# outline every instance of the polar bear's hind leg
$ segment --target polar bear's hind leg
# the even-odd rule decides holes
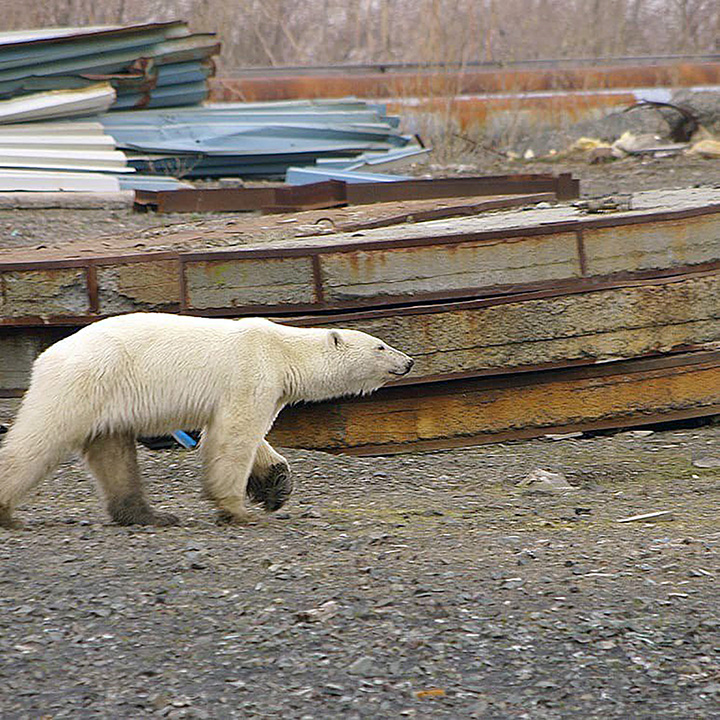
[[[110,434],[97,437],[88,442],[84,449],[84,458],[106,501],[108,512],[114,521],[122,525],[130,525],[135,524],[164,526],[178,524],[178,518],[172,514],[152,511],[144,496],[137,459],[137,455],[134,436],[127,434]]]

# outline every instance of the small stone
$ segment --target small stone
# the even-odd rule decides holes
[[[348,672],[351,674],[366,677],[372,677],[377,675],[378,673],[374,660],[368,656],[364,656],[354,661],[348,668]]]
[[[568,483],[564,476],[560,473],[554,473],[540,468],[534,470],[519,483],[517,487],[528,487],[534,490],[563,491],[578,490]]]
[[[704,456],[693,461],[692,464],[696,467],[705,469],[716,468],[720,467],[720,457]]]

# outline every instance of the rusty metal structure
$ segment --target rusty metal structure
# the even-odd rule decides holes
[[[212,79],[210,97],[218,101],[241,100],[245,101],[284,100],[298,98],[339,98],[348,96],[387,99],[389,110],[408,119],[415,115],[452,116],[463,130],[485,127],[494,119],[522,112],[529,122],[554,125],[593,117],[600,111],[632,105],[639,101],[668,100],[676,88],[703,89],[720,85],[720,56],[716,55],[594,59],[567,61],[546,61],[511,63],[501,66],[493,63],[443,64],[407,64],[367,66],[248,68]]]
[[[27,386],[31,362],[44,347],[85,324],[105,316],[128,311],[161,311],[224,317],[260,314],[294,325],[351,327],[373,333],[404,349],[417,360],[414,374],[370,397],[285,410],[273,433],[279,444],[362,454],[379,454],[457,446],[573,430],[609,428],[716,414],[720,405],[720,190],[697,194],[678,192],[638,198],[635,209],[593,217],[567,204],[534,210],[508,210],[482,215],[370,227],[226,250],[147,253],[0,264],[0,397],[18,397]],[[376,191],[397,192],[397,182]]]
[[[405,200],[492,195],[523,195],[533,193],[551,193],[553,198],[565,201],[579,196],[579,181],[566,172],[556,176],[549,174],[527,174],[439,179],[398,180],[391,183],[350,183],[334,180],[295,186],[284,185],[250,188],[193,189],[172,191],[139,191],[136,196],[136,206],[163,213],[190,212],[232,212],[261,210],[268,212],[291,212],[348,205],[360,205]]]
[[[491,63],[417,65],[343,66],[321,68],[303,67],[245,69],[234,72],[227,72],[211,80],[211,99],[218,101],[261,101],[300,98],[320,98],[353,96],[382,98],[546,92],[553,91],[624,90],[629,88],[706,86],[720,84],[720,55],[704,56],[612,59],[602,62],[597,60],[508,64],[501,67]]]

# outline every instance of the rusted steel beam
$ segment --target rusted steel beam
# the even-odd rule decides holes
[[[253,72],[254,76],[226,75],[210,79],[210,98],[214,101],[253,101],[350,96],[383,98],[400,97],[416,98],[491,93],[521,93],[558,90],[579,91],[636,88],[659,86],[677,87],[720,83],[720,62],[680,62],[660,59],[653,65],[633,64],[588,67],[493,69],[474,69],[464,66],[460,70],[441,68],[385,71],[343,71],[342,67],[323,73],[304,74],[301,68],[288,69],[284,74],[279,69],[258,78],[258,69]]]
[[[365,222],[347,223],[335,227],[336,232],[354,232],[405,223],[420,222],[457,217],[469,216],[493,210],[524,206],[542,202],[553,202],[557,196],[553,193],[536,193],[528,195],[510,195],[491,200],[448,206],[426,210],[409,211],[403,214],[387,216]]]
[[[566,173],[556,176],[549,174],[529,174],[441,179],[401,180],[391,183],[366,183],[350,184],[334,180],[299,186],[283,186],[263,188],[195,189],[183,189],[168,191],[136,191],[136,206],[161,212],[210,212],[262,210],[266,212],[287,212],[360,204],[453,197],[551,192],[559,201],[579,197],[579,181]]]
[[[542,436],[547,433],[622,427],[717,414],[720,410],[720,353],[708,351],[644,360],[634,360],[570,369],[508,375],[499,377],[438,383],[433,385],[385,388],[371,397],[292,407],[283,411],[269,437],[277,445],[362,455],[378,455],[465,446],[483,443]]]

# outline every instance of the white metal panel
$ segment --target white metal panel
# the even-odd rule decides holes
[[[77,90],[61,90],[38,93],[0,101],[0,123],[4,124],[12,122],[23,121],[44,120],[56,117],[63,117],[89,115],[105,112],[114,102],[116,95],[115,91],[109,83],[101,83],[89,87]]]
[[[73,135],[90,136],[105,135],[104,125],[97,121],[86,121],[80,120],[62,121],[58,120],[49,122],[36,122],[0,124],[0,137],[7,135],[41,135],[50,133],[54,135],[75,136]]]
[[[53,134],[33,135],[29,134],[19,135],[12,135],[0,133],[0,160],[5,149],[25,149],[98,152],[115,150],[115,143],[113,137],[102,135],[93,135],[89,136],[77,135],[66,136]]]
[[[23,191],[50,192],[62,191],[69,192],[117,192],[120,188],[118,179],[114,176],[88,172],[79,173],[51,171],[42,171],[7,169],[0,168],[0,191],[5,192]]]
[[[0,148],[0,167],[25,168],[42,168],[62,170],[77,170],[123,172],[134,172],[133,168],[127,167],[124,153],[117,151],[95,151],[51,150],[27,148]]]

